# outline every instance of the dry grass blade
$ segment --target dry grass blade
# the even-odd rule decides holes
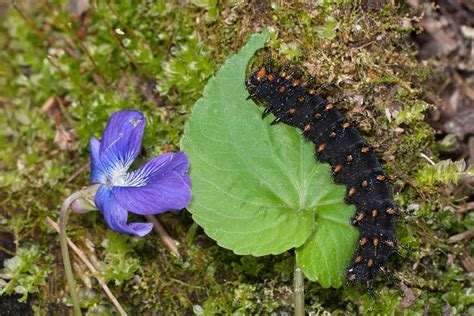
[[[147,215],[145,216],[149,222],[153,223],[155,231],[157,232],[165,245],[169,250],[179,258],[181,258],[181,256],[176,246],[175,242],[169,235],[159,221],[154,215]]]
[[[83,262],[94,275],[106,294],[109,298],[118,311],[122,316],[127,314],[103,279],[99,275],[98,271],[83,252],[67,237],[67,241],[69,246]],[[59,234],[59,227],[56,222],[54,222],[51,218],[47,217],[47,221],[50,226]]]

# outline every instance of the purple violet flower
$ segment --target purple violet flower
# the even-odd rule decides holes
[[[140,151],[142,138],[146,121],[141,111],[125,110],[114,113],[110,118],[104,131],[101,141],[94,137],[90,139],[91,162],[91,184],[98,184],[99,186],[94,198],[95,204],[100,211],[109,227],[114,231],[132,234],[142,237],[149,233],[153,227],[152,223],[127,223],[129,212],[141,215],[159,214],[171,210],[180,210],[188,205],[192,197],[189,174],[188,176],[189,163],[186,153],[182,152],[174,153],[166,153],[152,159],[138,169],[131,172],[127,171]]]

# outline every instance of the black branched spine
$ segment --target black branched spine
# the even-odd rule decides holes
[[[389,179],[378,161],[371,147],[364,141],[352,122],[343,117],[336,107],[320,94],[318,90],[308,87],[306,82],[292,77],[295,71],[273,72],[270,65],[259,69],[250,75],[246,83],[252,99],[265,105],[263,118],[272,112],[276,117],[272,124],[281,122],[301,129],[305,137],[316,145],[316,156],[320,161],[331,164],[333,172],[334,181],[347,186],[346,202],[356,205],[356,213],[351,223],[360,229],[360,237],[352,265],[347,270],[347,276],[350,282],[363,282],[370,287],[374,278],[382,271],[385,275],[387,261],[396,246],[395,225],[397,209],[393,201]]]

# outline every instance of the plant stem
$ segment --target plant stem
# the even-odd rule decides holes
[[[146,219],[150,222],[153,223],[155,231],[158,233],[162,241],[167,248],[174,254],[179,258],[181,258],[181,256],[176,246],[176,245],[175,241],[171,238],[165,229],[154,215],[145,215]]]
[[[102,287],[104,291],[109,298],[117,309],[121,316],[125,316],[127,315],[125,311],[111,291],[105,282],[100,276],[100,274],[92,263],[87,257],[84,252],[82,252],[68,237],[67,240],[69,246],[90,270],[97,280]],[[58,233],[60,232],[59,227],[54,221],[47,217],[48,222]]]
[[[304,277],[302,271],[298,266],[295,259],[294,280],[294,315],[297,316],[304,316],[305,314],[304,297]]]
[[[67,243],[66,226],[69,208],[73,201],[83,196],[83,192],[79,191],[66,198],[61,207],[60,214],[59,226],[60,230],[60,239],[61,249],[66,277],[73,306],[75,316],[82,316],[79,302],[76,291],[76,285],[71,265]]]

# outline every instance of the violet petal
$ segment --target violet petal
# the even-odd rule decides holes
[[[189,163],[187,156],[184,152],[179,152],[177,153],[166,153],[154,158],[150,160],[137,170],[127,173],[124,177],[123,183],[119,186],[132,187],[138,187],[146,185],[151,182],[155,182],[157,177],[161,177],[165,174],[174,171],[183,176],[186,183],[190,186],[189,176],[187,174],[189,167]]]
[[[151,160],[134,172],[130,173],[130,178],[126,180],[128,184],[139,184],[139,186],[116,186],[112,188],[113,195],[121,206],[131,212],[138,214],[145,215],[162,213],[171,210],[179,210],[187,206],[191,200],[192,193],[191,192],[189,175],[186,173],[189,166],[186,154],[182,153],[170,154],[164,154]]]
[[[142,138],[146,122],[142,113],[137,111],[129,110],[125,110],[123,111],[115,112],[110,118],[104,131],[100,144],[100,159],[104,167],[109,168],[119,165],[129,167],[140,151]]]
[[[184,152],[176,152],[178,153],[174,153],[172,164],[170,168],[178,173],[183,175],[183,180],[187,183],[189,187],[191,187],[190,176],[189,178],[188,173],[190,166],[189,160],[187,154]]]
[[[105,171],[100,161],[99,157],[100,141],[96,139],[98,138],[92,137],[89,142],[90,146],[91,160],[91,176],[90,180],[91,184],[98,183],[100,183],[104,176],[106,176]]]
[[[128,214],[126,210],[120,206],[115,199],[110,189],[106,188],[105,186],[101,186],[98,190],[95,196],[94,201],[96,205],[104,217],[104,218],[110,229],[120,233],[127,233],[142,237],[148,234],[153,228],[153,223],[131,223],[127,224]]]

